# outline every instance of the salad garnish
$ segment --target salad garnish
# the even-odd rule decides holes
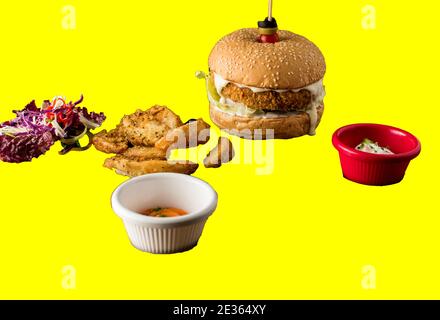
[[[90,131],[100,126],[105,119],[105,115],[102,113],[89,112],[87,108],[78,106],[83,100],[82,94],[80,98],[77,102],[69,102],[63,97],[57,96],[50,100],[45,100],[41,108],[37,107],[34,100],[29,103],[24,109],[17,111],[13,111],[17,116],[12,120],[0,123],[0,160],[7,162],[18,163],[31,160],[38,157],[48,151],[53,144],[59,140],[63,148],[59,153],[64,155],[70,151],[82,151],[88,149],[91,145],[91,139],[92,135]],[[87,135],[89,138],[89,143],[85,146],[81,146],[79,140]]]

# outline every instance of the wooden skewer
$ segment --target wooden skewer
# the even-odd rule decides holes
[[[268,3],[268,20],[271,21],[272,21],[272,0],[269,0]]]

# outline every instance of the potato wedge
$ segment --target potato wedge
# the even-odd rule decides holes
[[[121,131],[120,125],[117,127],[107,132],[107,130],[103,130],[92,137],[92,142],[96,149],[102,152],[107,153],[121,153],[128,149],[129,145],[128,146],[128,141],[125,136]]]
[[[206,123],[203,119],[199,118],[199,119],[187,123],[179,127],[169,131],[165,136],[160,139],[155,143],[155,147],[168,152],[173,149],[178,149],[185,148],[194,147],[200,144],[205,144],[209,140],[210,136],[210,125]]]
[[[166,160],[166,152],[165,152],[160,149],[159,149],[152,147],[148,147],[136,146],[128,149],[124,152],[121,154],[126,158],[132,160],[140,161],[156,159],[161,160]]]
[[[135,146],[154,146],[155,142],[164,136],[169,131],[182,125],[181,118],[168,108],[164,106],[158,106],[156,105],[145,111],[139,110],[132,114],[124,116],[120,125],[126,137],[131,144]]]
[[[224,137],[220,137],[217,144],[215,148],[211,150],[203,161],[206,168],[218,168],[223,164],[231,161],[235,155],[235,153],[232,142],[228,138]]]
[[[187,161],[173,161],[153,159],[149,160],[140,161],[134,160],[129,159],[121,155],[116,155],[116,156],[105,160],[104,167],[111,169],[115,169],[116,173],[132,177],[141,175],[145,174],[163,172],[170,172],[186,174],[191,174],[195,172],[198,168],[198,164]]]

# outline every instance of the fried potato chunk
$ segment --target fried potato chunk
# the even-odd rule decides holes
[[[132,160],[141,161],[154,159],[158,159],[165,160],[166,158],[166,152],[162,150],[152,147],[146,147],[136,146],[126,150],[126,151],[122,153],[122,157],[123,156],[128,159]]]
[[[190,147],[194,147],[200,144],[205,144],[209,140],[210,136],[210,125],[201,118],[189,122],[179,127],[169,131],[165,136],[161,138],[155,143],[155,147],[162,150],[167,151],[174,149],[186,148]]]
[[[179,116],[165,106],[158,106],[156,105],[145,111],[139,110],[132,114],[124,116],[121,122],[121,127],[124,132],[127,139],[133,146],[152,146],[170,130],[178,127],[182,125],[182,122]]]
[[[195,172],[198,168],[198,164],[187,161],[174,161],[154,159],[140,161],[134,160],[129,159],[121,155],[116,155],[116,156],[105,160],[104,166],[110,169],[115,169],[116,173],[132,177],[151,173],[166,172],[170,172],[186,174],[191,174]]]
[[[116,128],[108,132],[104,130],[93,137],[92,142],[98,150],[108,153],[116,153],[116,156],[105,160],[104,167],[114,170],[118,173],[131,177],[150,173],[163,172],[171,172],[187,174],[193,174],[198,168],[198,164],[187,161],[175,161],[167,160],[167,152],[174,148],[191,147],[208,142],[210,125],[200,119],[183,124],[179,116],[166,107],[156,105],[145,111],[139,110],[132,114],[124,116]]]
[[[107,130],[104,130],[94,135],[92,139],[92,142],[96,149],[102,152],[107,153],[121,153],[127,150],[129,146],[128,141],[120,126],[107,132]]]
[[[217,144],[215,148],[210,151],[204,160],[204,166],[207,168],[218,168],[223,164],[231,161],[235,155],[235,153],[232,142],[228,138],[224,137],[220,137]]]

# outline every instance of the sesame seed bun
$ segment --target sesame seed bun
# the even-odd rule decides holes
[[[250,117],[234,115],[223,111],[210,103],[210,116],[213,122],[221,129],[226,131],[231,134],[249,139],[267,139],[266,132],[267,129],[274,129],[274,134],[273,138],[278,139],[288,139],[305,135],[309,133],[310,129],[310,116],[305,112],[300,112],[296,114],[287,114],[272,118],[254,117]],[[324,107],[322,103],[317,109],[317,121],[316,125],[317,127],[323,115]],[[258,136],[260,132],[262,135]]]
[[[220,75],[227,80],[248,86],[271,89],[299,89],[321,80],[324,76],[326,69],[324,57],[318,47],[304,37],[291,32],[282,30],[278,31],[280,41],[275,43],[264,43],[258,42],[258,28],[248,28],[236,31],[222,38],[213,49],[209,57],[209,64],[210,70]]]

